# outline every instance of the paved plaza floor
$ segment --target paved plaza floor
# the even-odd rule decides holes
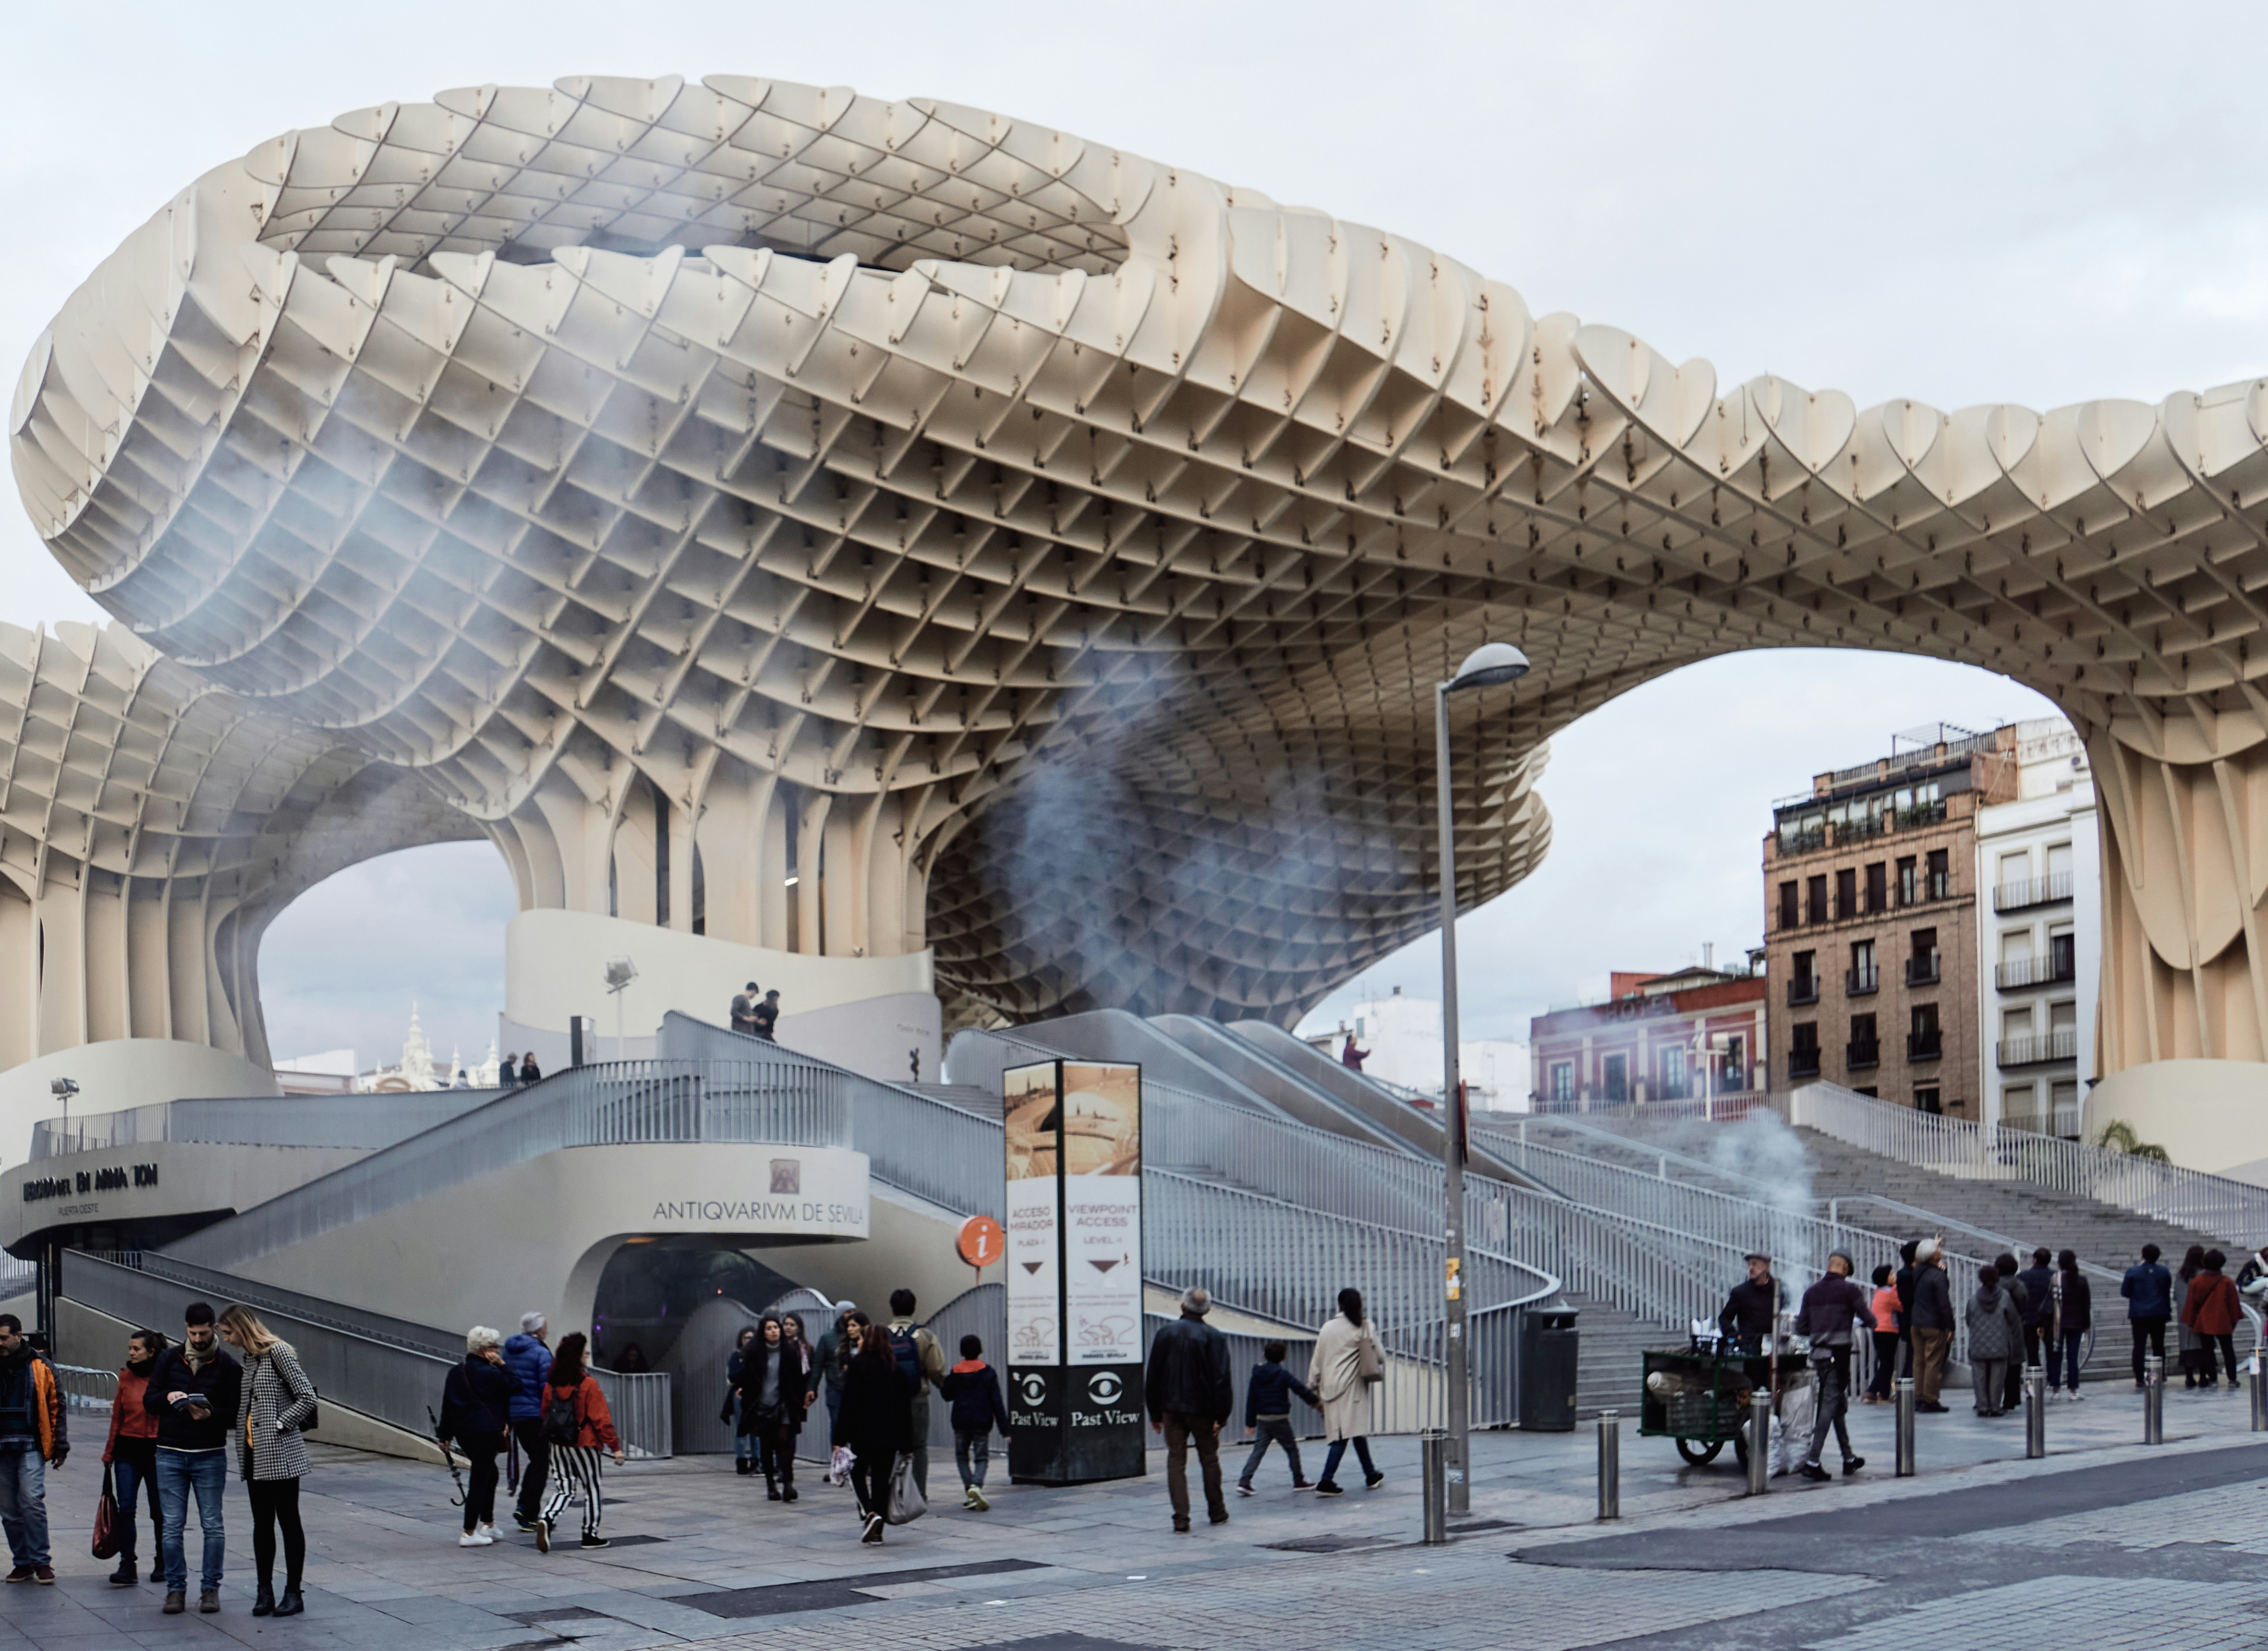
[[[1061,1491],[992,1484],[993,1512],[964,1513],[949,1460],[932,1463],[933,1513],[873,1547],[859,1545],[849,1493],[806,1477],[800,1502],[784,1506],[712,1457],[608,1471],[607,1551],[579,1551],[571,1513],[559,1550],[546,1557],[515,1532],[490,1549],[460,1550],[448,1479],[439,1468],[325,1449],[302,1493],[311,1545],[306,1616],[276,1623],[249,1617],[249,1518],[239,1489],[231,1494],[229,1579],[221,1615],[162,1618],[159,1586],[112,1587],[87,1546],[99,1471],[87,1447],[50,1484],[60,1584],[0,1594],[0,1651],[251,1645],[449,1651],[696,1645],[703,1651],[771,1650],[782,1633],[865,1647],[1018,1646],[1024,1651],[1107,1651],[1122,1647],[1810,1647],[1851,1651],[2020,1642],[2072,1647],[2268,1647],[2268,1435],[2251,1435],[2242,1396],[2167,1394],[2167,1444],[2142,1447],[2139,1396],[2114,1390],[2051,1409],[2051,1457],[2025,1462],[2021,1417],[1987,1422],[1962,1413],[1919,1419],[1919,1474],[1893,1479],[1889,1407],[1862,1407],[1853,1420],[1865,1471],[1825,1486],[1785,1478],[1755,1499],[1730,1460],[1689,1470],[1668,1442],[1624,1435],[1623,1520],[1596,1524],[1594,1435],[1478,1436],[1473,1508],[1447,1546],[1424,1547],[1414,1440],[1381,1441],[1385,1486],[1365,1493],[1350,1461],[1341,1500],[1296,1493],[1273,1451],[1250,1500],[1231,1491],[1228,1525],[1172,1533],[1158,1451],[1149,1479]]]

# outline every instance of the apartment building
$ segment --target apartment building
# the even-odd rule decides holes
[[[1540,1112],[1580,1112],[1652,1101],[1752,1097],[1765,1088],[1766,979],[1760,974],[1716,970],[1705,950],[1704,965],[1668,973],[1614,972],[1606,1002],[1558,1008],[1531,1020],[1530,1048],[1535,1078],[1535,1109]]]
[[[1770,1061],[1786,1088],[1822,1078],[1922,1111],[1981,1117],[1976,820],[1977,809],[2018,797],[2014,729],[1977,734],[1943,725],[1894,738],[1891,754],[1869,764],[1815,776],[1810,793],[1775,804],[1773,828],[1763,843],[1767,972],[1773,983]]]
[[[1991,910],[1979,921],[1979,1024],[1990,1033],[1980,1049],[1981,1092],[1988,1121],[2076,1139],[2086,1090],[2097,1075],[2094,1030],[2101,968],[2101,889],[2095,790],[2085,749],[2074,730],[2058,718],[2015,724],[2017,799],[1981,808],[1977,814],[1976,887],[1990,891]]]

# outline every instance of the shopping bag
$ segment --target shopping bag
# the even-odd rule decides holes
[[[1807,1457],[1815,1411],[1816,1389],[1808,1376],[1797,1376],[1781,1390],[1778,1412],[1771,1422],[1771,1472],[1776,1478],[1799,1468]]]
[[[93,1524],[92,1551],[93,1558],[108,1560],[118,1553],[122,1545],[122,1535],[115,1497],[112,1467],[106,1462],[98,1508]]]
[[[892,1525],[904,1525],[926,1513],[926,1504],[914,1476],[914,1459],[909,1452],[896,1457],[890,1484],[887,1509],[885,1514],[886,1523]]]
[[[857,1458],[853,1450],[848,1445],[836,1445],[833,1449],[825,1478],[828,1484],[838,1486],[847,1484]]]

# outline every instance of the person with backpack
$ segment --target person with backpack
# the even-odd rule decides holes
[[[1273,1339],[1263,1345],[1263,1361],[1255,1366],[1248,1376],[1244,1424],[1247,1433],[1256,1435],[1253,1448],[1241,1472],[1236,1486],[1241,1496],[1256,1494],[1253,1480],[1271,1442],[1279,1443],[1289,1460],[1295,1490],[1312,1488],[1304,1474],[1296,1434],[1291,1424],[1291,1399],[1295,1395],[1319,1411],[1322,1404],[1312,1389],[1290,1374],[1283,1363],[1288,1354],[1288,1343]]]
[[[299,1482],[312,1469],[302,1431],[317,1415],[317,1396],[291,1346],[269,1330],[249,1308],[233,1304],[219,1317],[220,1336],[245,1356],[234,1434],[241,1473],[254,1520],[253,1541],[257,1581],[253,1616],[291,1617],[305,1611],[301,1584],[307,1547],[298,1510]],[[285,1582],[279,1598],[273,1588],[273,1574],[279,1530],[286,1567]]]
[[[619,1468],[626,1459],[601,1388],[586,1369],[587,1337],[577,1331],[563,1337],[549,1368],[542,1391],[541,1427],[550,1457],[550,1485],[536,1532],[538,1551],[549,1553],[558,1515],[578,1493],[585,1506],[580,1546],[585,1549],[603,1549],[611,1545],[600,1532],[603,1512],[600,1452],[603,1448]]]
[[[1322,1477],[1314,1487],[1319,1497],[1343,1494],[1334,1476],[1351,1442],[1364,1471],[1366,1488],[1374,1489],[1385,1480],[1371,1457],[1366,1433],[1372,1385],[1383,1377],[1383,1359],[1373,1327],[1366,1322],[1360,1292],[1351,1288],[1341,1289],[1337,1298],[1341,1312],[1319,1331],[1309,1369],[1321,1400],[1326,1435],[1329,1444]]]
[[[940,1392],[953,1405],[950,1418],[955,1439],[955,1462],[964,1485],[966,1508],[972,1511],[989,1511],[990,1503],[982,1492],[989,1464],[989,1436],[996,1426],[1005,1440],[1011,1429],[997,1372],[983,1361],[981,1338],[968,1333],[960,1342],[961,1360],[951,1368],[940,1385]]]
[[[2162,1363],[2165,1354],[2165,1330],[2172,1312],[2172,1274],[2160,1261],[2161,1249],[2154,1243],[2142,1245],[2139,1264],[2128,1269],[2122,1279],[2121,1295],[2126,1299],[2132,1338],[2132,1365],[2133,1381],[2138,1391],[2145,1386],[2145,1344]]]
[[[467,1355],[446,1377],[437,1434],[445,1449],[453,1441],[470,1464],[470,1481],[463,1512],[462,1547],[490,1546],[495,1542],[494,1506],[498,1477],[497,1462],[509,1427],[509,1405],[518,1391],[517,1382],[504,1364],[499,1332],[476,1324],[467,1334]]]
[[[2239,1384],[2233,1336],[2240,1314],[2236,1288],[2224,1274],[2227,1255],[2216,1247],[2204,1251],[2201,1270],[2191,1280],[2183,1310],[2183,1327],[2198,1339],[2198,1386],[2208,1391],[2217,1387],[2214,1354],[2218,1351],[2232,1391]]]
[[[928,1445],[931,1427],[930,1394],[946,1372],[942,1350],[933,1333],[913,1319],[917,1300],[911,1290],[899,1288],[890,1297],[892,1316],[887,1327],[887,1340],[900,1369],[908,1378],[912,1389],[909,1418],[914,1479],[925,1501],[927,1496]]]
[[[128,1338],[125,1363],[119,1368],[102,1462],[113,1470],[120,1563],[109,1580],[114,1584],[129,1585],[137,1582],[136,1509],[137,1489],[146,1497],[153,1551],[149,1581],[161,1581],[164,1569],[157,1553],[163,1522],[155,1474],[155,1444],[158,1423],[142,1404],[147,1383],[168,1342],[160,1332],[137,1328]]]
[[[514,1518],[519,1530],[541,1536],[539,1513],[548,1477],[549,1456],[541,1425],[542,1390],[553,1360],[546,1340],[547,1322],[544,1313],[531,1310],[519,1317],[520,1330],[503,1344],[504,1365],[517,1384],[507,1408],[511,1431],[525,1460],[520,1471]]]
[[[887,1327],[868,1324],[860,1327],[861,1343],[845,1369],[842,1403],[831,1442],[853,1451],[850,1482],[864,1525],[862,1543],[881,1545],[896,1458],[914,1449],[916,1437],[911,1429],[915,1388],[895,1351],[891,1333]]]

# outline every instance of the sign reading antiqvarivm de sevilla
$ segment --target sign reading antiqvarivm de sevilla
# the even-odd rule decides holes
[[[1143,1471],[1140,1073],[1138,1065],[1053,1060],[1009,1069],[1005,1075],[1010,1474],[1017,1481],[1066,1484],[1138,1475]]]

